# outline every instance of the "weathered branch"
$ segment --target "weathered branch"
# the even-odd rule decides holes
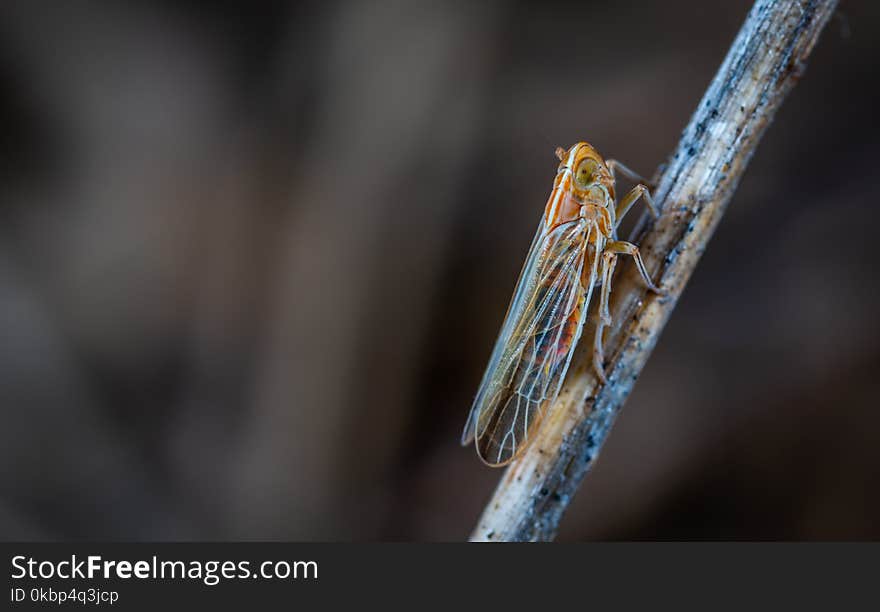
[[[784,98],[802,74],[807,58],[836,5],[836,0],[757,0],[720,68],[686,128],[676,150],[658,179],[655,199],[663,213],[641,240],[641,248],[647,264],[669,296],[663,297],[647,294],[633,266],[626,266],[615,280],[612,304],[614,327],[606,332],[606,353],[613,356],[607,366],[609,384],[600,386],[591,365],[591,329],[586,329],[559,398],[542,423],[536,438],[524,455],[508,468],[471,537],[472,541],[523,541],[552,539],[567,505],[597,455],[616,416],[630,392],[717,225],[761,137]]]

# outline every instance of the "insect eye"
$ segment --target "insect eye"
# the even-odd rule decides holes
[[[580,188],[585,188],[587,187],[596,180],[596,172],[598,168],[598,165],[596,161],[590,158],[586,158],[580,162],[575,172],[575,181]]]

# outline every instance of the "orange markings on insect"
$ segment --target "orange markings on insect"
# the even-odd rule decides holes
[[[567,150],[558,147],[556,154],[560,161],[553,187],[462,435],[462,445],[475,441],[478,454],[487,465],[502,466],[515,459],[528,445],[541,421],[556,400],[582,332],[593,290],[601,286],[598,323],[594,348],[594,368],[601,381],[605,381],[601,338],[604,327],[610,324],[608,311],[611,277],[617,257],[620,253],[633,255],[649,287],[656,290],[645,269],[636,246],[617,239],[617,229],[621,219],[637,200],[648,191],[640,185],[616,203],[614,167],[634,178],[633,173],[616,162],[606,162],[591,145],[581,141]]]

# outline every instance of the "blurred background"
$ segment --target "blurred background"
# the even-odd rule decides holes
[[[356,2],[220,3],[7,0],[0,5],[0,122],[0,537],[7,539],[96,539],[463,540],[469,533],[502,472],[484,467],[458,438],[555,173],[554,147],[584,139],[648,176],[667,158],[752,3],[745,1]],[[853,1],[828,25],[806,73],[764,138],[729,210],[594,468],[562,523],[559,539],[880,539],[880,324],[875,242],[877,220],[879,3]]]

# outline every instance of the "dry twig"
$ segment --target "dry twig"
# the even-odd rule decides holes
[[[471,537],[473,541],[520,541],[552,539],[567,505],[597,455],[616,416],[632,388],[688,280],[715,229],[763,133],[788,92],[802,74],[807,58],[836,5],[836,0],[757,0],[715,77],[683,133],[677,149],[658,180],[655,198],[663,213],[640,243],[647,264],[668,294],[665,298],[647,294],[633,266],[627,266],[616,280],[611,313],[616,324],[606,336],[608,384],[600,387],[592,368],[590,341],[580,343],[556,405],[551,408],[534,440],[523,456],[508,468]],[[582,338],[591,338],[588,328]]]

